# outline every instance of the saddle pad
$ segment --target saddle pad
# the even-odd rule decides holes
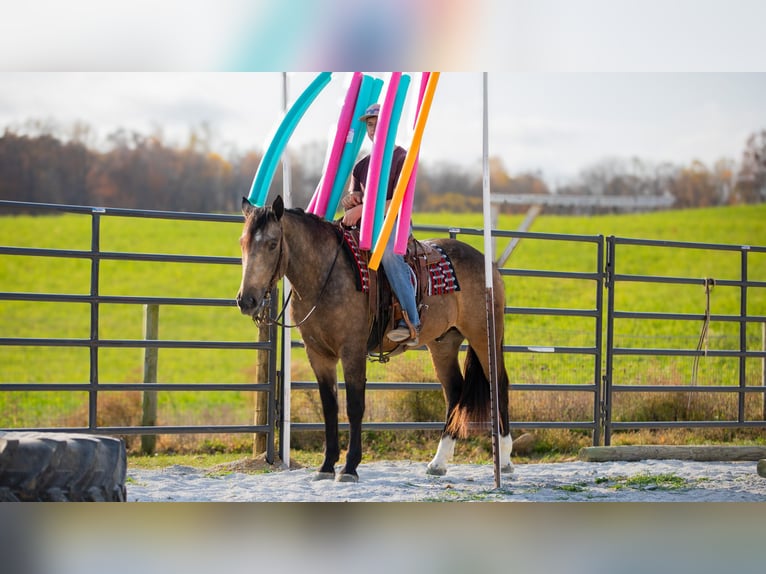
[[[356,271],[356,284],[357,290],[368,294],[370,290],[370,282],[369,269],[367,265],[367,255],[360,249],[358,241],[358,233],[348,228],[339,228],[341,232],[345,251],[353,267]]]
[[[454,268],[450,259],[441,247],[435,244],[429,244],[431,248],[437,250],[441,255],[440,260],[432,264],[427,265],[428,277],[427,296],[440,295],[453,292],[460,290]]]
[[[436,250],[440,256],[437,260],[426,265],[427,279],[428,277],[426,295],[440,295],[460,290],[456,274],[450,258],[442,248],[429,242],[427,246],[431,249]],[[360,250],[358,240],[358,231],[342,227],[342,236],[345,250],[353,267],[356,271],[356,282],[357,290],[368,293],[370,289],[370,271],[367,264],[368,260],[368,252]],[[408,262],[417,276],[417,272],[408,257]]]

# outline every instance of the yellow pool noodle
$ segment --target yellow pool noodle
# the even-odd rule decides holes
[[[432,72],[429,77],[420,112],[417,119],[411,144],[406,154],[404,163],[381,230],[368,264],[369,268],[377,270],[403,200],[406,189],[416,160],[418,156],[424,130],[440,73]]]

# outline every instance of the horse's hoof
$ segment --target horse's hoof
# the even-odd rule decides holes
[[[341,473],[335,478],[336,482],[357,483],[359,479],[357,475],[350,474],[346,473]]]
[[[514,468],[513,464],[508,464],[500,467],[500,472],[504,474],[513,474],[514,472]]]
[[[426,474],[434,476],[442,476],[446,475],[447,471],[446,467],[433,467],[429,465],[426,469]]]
[[[335,472],[325,472],[317,471],[312,477],[312,481],[331,480],[335,478]]]

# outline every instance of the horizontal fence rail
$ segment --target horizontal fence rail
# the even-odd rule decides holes
[[[761,325],[766,342],[766,312],[756,305],[749,313],[748,300],[760,305],[766,285],[762,258],[755,277],[750,271],[751,257],[766,254],[766,247],[642,240],[594,235],[574,235],[494,230],[494,242],[521,242],[520,250],[551,247],[571,249],[582,265],[570,270],[514,267],[515,256],[498,268],[508,285],[504,311],[509,323],[503,349],[510,380],[509,390],[511,406],[533,393],[547,397],[571,396],[578,393],[586,397],[587,415],[567,418],[558,413],[548,420],[511,420],[512,429],[569,429],[589,431],[594,445],[609,444],[614,431],[659,428],[764,428],[766,416],[766,375],[753,382],[754,362],[761,361],[766,374],[766,346],[753,347],[753,328]],[[147,336],[135,339],[104,336],[98,325],[102,309],[114,305],[232,308],[234,298],[144,296],[103,294],[99,279],[102,262],[124,265],[140,262],[213,266],[240,266],[240,257],[112,251],[102,250],[103,219],[112,217],[221,223],[242,223],[241,215],[199,214],[0,201],[0,212],[67,213],[90,217],[90,249],[67,249],[0,245],[0,257],[55,258],[83,261],[90,265],[90,286],[85,294],[13,292],[0,287],[0,302],[56,303],[63,305],[86,305],[89,309],[89,335],[73,337],[20,337],[11,332],[2,333],[0,347],[61,348],[83,349],[88,355],[88,382],[34,382],[0,381],[0,393],[9,396],[18,392],[85,393],[88,404],[88,424],[82,427],[16,428],[12,430],[42,430],[54,432],[95,432],[122,435],[213,433],[266,433],[269,461],[274,455],[276,430],[289,419],[292,431],[322,431],[324,423],[284,411],[279,399],[282,372],[279,368],[278,332],[273,326],[266,341],[174,340]],[[666,249],[696,249],[703,253],[722,253],[740,257],[738,276],[714,279],[715,289],[735,289],[739,295],[739,312],[634,309],[618,305],[619,297],[631,283],[677,288],[710,286],[709,279],[684,276],[658,276],[632,268],[630,273],[619,273],[625,251],[632,248]],[[200,392],[249,392],[268,395],[268,417],[264,424],[157,425],[147,421],[141,426],[98,425],[98,394],[107,391],[135,391],[147,393]],[[99,366],[100,353],[108,349],[179,350],[241,350],[268,353],[268,375],[265,383],[168,382],[134,383],[101,381]],[[701,394],[723,397],[733,394],[737,401],[735,417],[725,420],[627,420],[616,411],[616,402],[631,395],[668,393]],[[729,348],[689,348],[682,345],[648,346],[621,344],[621,326],[633,321],[644,322],[727,325],[736,331],[737,344]],[[677,381],[638,381],[627,379],[616,363],[634,359],[720,360],[736,362],[735,380],[718,384],[690,385]],[[571,285],[578,303],[570,305],[535,304],[534,289],[518,290],[516,284]],[[444,421],[405,421],[365,420],[364,429],[379,431],[443,430]],[[438,382],[369,382],[366,389],[375,392],[430,392],[442,390]],[[480,229],[415,225],[417,236],[448,236],[469,242],[483,235]],[[546,361],[574,361],[579,367],[571,380],[557,380]],[[290,383],[291,393],[317,392],[317,382],[296,380]],[[572,319],[584,324],[573,334],[556,332],[556,321]],[[761,400],[764,409],[753,416],[750,396]],[[272,298],[273,316],[278,313],[276,292]],[[297,339],[289,344],[293,348],[303,348]],[[537,322],[555,326],[538,329]],[[337,390],[344,392],[344,382],[340,381]],[[414,349],[407,356],[426,351]]]
[[[592,433],[594,444],[599,443],[603,425],[602,417],[601,380],[602,345],[603,267],[604,253],[603,236],[573,235],[495,230],[491,233],[496,240],[513,239],[537,240],[551,244],[572,243],[590,251],[586,254],[591,270],[586,272],[552,271],[503,267],[498,269],[503,277],[527,277],[585,282],[593,303],[593,309],[552,308],[527,306],[505,306],[505,315],[563,317],[574,316],[593,320],[590,330],[592,344],[584,347],[552,345],[503,345],[506,360],[509,354],[544,355],[578,355],[588,357],[592,364],[590,381],[586,384],[538,383],[515,383],[513,365],[509,367],[509,389],[511,402],[521,392],[564,393],[585,392],[591,397],[590,418],[585,420],[511,421],[510,426],[514,430],[539,428],[588,430]],[[363,427],[368,430],[443,430],[445,421],[401,422],[385,422],[365,421]],[[454,239],[463,239],[482,236],[484,231],[470,228],[426,226],[413,225],[413,230],[420,235],[448,236]],[[383,383],[367,382],[367,390],[384,391],[441,391],[440,383],[388,382]],[[296,422],[294,412],[291,429],[298,431],[317,431],[325,428],[320,421]],[[318,391],[316,381],[292,381],[292,389]],[[292,348],[303,348],[302,341],[292,341]],[[506,343],[514,337],[512,329],[505,335]],[[424,348],[410,350],[407,354],[427,352]],[[342,392],[344,385],[341,381],[338,387]],[[347,429],[348,425],[342,424],[340,429]]]
[[[82,427],[12,428],[17,431],[30,430],[53,432],[93,432],[123,435],[236,433],[261,433],[266,435],[267,460],[273,461],[275,448],[277,372],[276,333],[275,327],[268,341],[172,340],[151,338],[135,339],[103,338],[99,328],[100,309],[107,305],[139,305],[158,309],[162,306],[205,307],[235,307],[234,298],[117,296],[101,294],[100,285],[100,264],[105,261],[171,263],[228,266],[242,265],[239,257],[105,251],[101,249],[102,218],[113,217],[220,223],[242,223],[241,215],[186,213],[0,201],[0,210],[5,213],[20,209],[37,214],[77,214],[91,217],[91,248],[87,250],[0,246],[0,256],[46,258],[60,258],[91,261],[90,286],[88,294],[33,293],[0,291],[0,301],[76,304],[87,304],[90,308],[90,336],[78,338],[56,337],[0,337],[0,347],[43,347],[87,348],[89,352],[89,383],[21,383],[5,381],[0,382],[0,393],[27,392],[83,392],[88,394],[88,424]],[[268,380],[256,383],[162,383],[151,381],[140,383],[103,383],[99,370],[99,351],[103,349],[134,349],[144,349],[147,353],[161,349],[206,350],[248,350],[269,352]],[[145,395],[156,396],[160,392],[250,392],[268,395],[268,416],[263,424],[226,424],[111,426],[98,424],[98,393],[135,390]]]
[[[606,271],[608,292],[607,315],[607,344],[604,380],[605,384],[605,444],[610,444],[612,431],[622,429],[692,428],[766,428],[766,315],[747,313],[750,293],[758,293],[762,312],[766,310],[766,266],[761,263],[759,280],[749,279],[749,258],[751,254],[766,254],[766,247],[743,245],[732,245],[622,238],[611,236],[607,238],[607,264]],[[717,252],[729,255],[737,259],[739,278],[731,279],[646,275],[618,273],[619,263],[631,247],[650,247],[656,252],[670,249],[697,250],[702,254]],[[629,393],[678,393],[688,397],[686,405],[691,405],[692,396],[735,394],[737,399],[735,417],[724,420],[695,420],[689,408],[681,420],[625,420],[614,413],[616,398]],[[705,295],[705,309],[702,314],[688,313],[616,310],[616,299],[628,283],[642,283],[652,285],[687,285],[703,287]],[[614,338],[620,334],[620,325],[629,320],[667,323],[678,322],[703,324],[697,348],[664,348],[637,346],[629,347],[616,345]],[[620,357],[656,358],[661,357],[692,358],[691,384],[633,384],[619,381],[614,362]],[[696,375],[701,360],[736,358],[736,380],[727,380],[725,375],[718,376],[717,384],[697,384]],[[710,325],[717,323],[734,323],[738,328],[736,349],[707,349],[707,332]],[[738,289],[739,314],[711,313],[711,299],[713,290],[728,287]],[[747,325],[760,325],[761,342],[759,350],[748,349]],[[747,359],[761,360],[760,376],[756,383],[748,385],[747,374]],[[761,395],[761,408],[756,416],[746,414],[747,395]],[[685,413],[677,413],[679,419]]]

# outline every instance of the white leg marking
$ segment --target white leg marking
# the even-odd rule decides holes
[[[513,473],[514,469],[511,459],[512,446],[513,440],[510,433],[505,436],[500,436],[499,442],[500,458],[500,471],[503,473]]]
[[[433,459],[428,465],[426,470],[427,474],[441,476],[446,474],[447,470],[447,464],[453,457],[456,440],[448,435],[444,435],[441,439],[436,453]]]

